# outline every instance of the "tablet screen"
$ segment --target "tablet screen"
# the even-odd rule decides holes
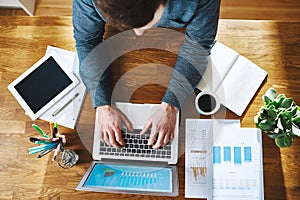
[[[62,70],[58,63],[56,62],[52,56],[51,56],[46,60],[37,68],[17,84],[14,87],[30,108],[33,112],[35,114],[61,92],[67,87],[73,83],[66,73]]]
[[[128,165],[120,164],[110,164],[96,163],[91,171],[82,187],[95,188],[99,188],[113,190],[141,191],[154,192],[161,192],[172,193],[172,168],[167,166],[165,167],[143,166]]]

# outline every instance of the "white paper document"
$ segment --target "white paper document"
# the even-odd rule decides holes
[[[264,199],[263,184],[263,168],[262,151],[261,130],[254,128],[240,128],[238,123],[235,123],[231,120],[224,120],[200,119],[186,119],[186,130],[185,183],[185,197],[194,198],[204,198],[216,200],[230,200],[234,199],[241,200],[259,200]]]

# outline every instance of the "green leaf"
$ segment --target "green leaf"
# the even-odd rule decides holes
[[[281,104],[281,107],[286,108],[292,107],[291,106],[293,102],[293,99],[291,98],[287,98],[283,100]]]
[[[283,119],[287,120],[292,118],[291,112],[287,111],[282,112],[281,114],[283,118]]]
[[[264,95],[263,98],[264,101],[266,105],[270,104],[272,101],[269,97]]]
[[[290,107],[290,108],[283,112],[282,114],[285,119],[287,119],[291,120],[294,115],[296,114],[297,110],[297,108],[295,107]]]
[[[277,118],[277,114],[276,111],[270,108],[267,112],[267,114],[269,117],[270,118],[275,120]]]
[[[291,129],[292,125],[291,121],[285,118],[283,117],[285,116],[280,116],[282,117],[279,117],[277,124],[277,125],[280,129],[282,126],[283,130],[287,130]]]
[[[281,106],[281,104],[286,97],[284,96],[286,95],[281,94],[273,101],[273,105],[277,108]]]
[[[278,99],[286,98],[285,95],[286,94],[280,94],[276,97],[276,101]]]
[[[290,138],[290,137],[286,135],[287,136],[276,138],[275,137],[275,142],[277,146],[281,148],[290,147],[292,143],[292,138]]]
[[[259,124],[259,128],[264,131],[273,131],[275,128],[275,124],[277,124],[273,121],[271,120],[267,120],[266,119],[262,120]]]
[[[273,139],[278,138],[285,136],[285,134],[268,134],[269,137]]]
[[[299,128],[300,128],[300,117],[297,117],[292,119],[292,123]]]
[[[263,97],[264,100],[265,98],[266,96],[269,100],[273,101],[276,97],[276,90],[274,88],[270,88],[270,90],[269,88]]]
[[[297,118],[293,118],[292,121],[292,122],[298,124],[296,123],[300,123],[300,117],[295,117]]]
[[[297,107],[295,106],[296,107],[292,107],[291,111],[290,111],[292,116],[295,116],[297,113]]]

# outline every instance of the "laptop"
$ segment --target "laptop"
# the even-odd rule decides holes
[[[127,146],[118,149],[107,145],[100,140],[98,123],[96,117],[94,132],[93,151],[92,155],[93,161],[81,180],[76,189],[80,190],[100,192],[104,192],[131,193],[170,196],[178,196],[178,178],[176,165],[178,158],[179,121],[179,114],[177,114],[176,124],[174,134],[174,139],[165,146],[155,150],[147,144],[150,136],[150,130],[146,133],[142,135],[140,133],[149,118],[157,109],[161,108],[161,104],[144,104],[122,103],[116,103],[117,108],[124,113],[133,125],[134,131],[129,131],[122,124],[122,136]]]

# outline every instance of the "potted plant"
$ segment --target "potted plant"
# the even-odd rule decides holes
[[[270,88],[263,97],[264,102],[264,106],[261,107],[259,112],[254,118],[255,126],[260,129],[265,133],[271,138],[275,139],[275,142],[278,147],[290,147],[292,143],[296,136],[300,137],[300,109],[293,100],[292,98],[286,98],[284,94],[281,94],[276,97],[276,91],[274,88]]]

